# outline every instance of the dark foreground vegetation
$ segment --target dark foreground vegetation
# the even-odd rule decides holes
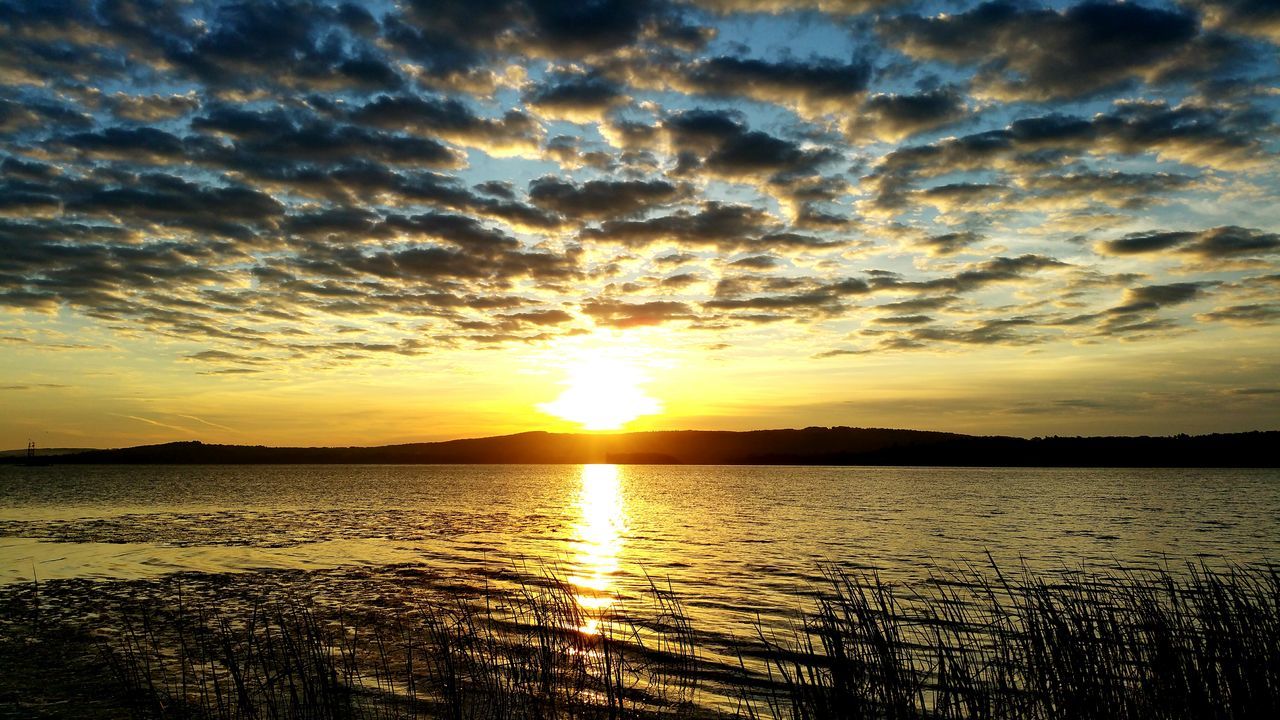
[[[140,718],[397,718],[499,719],[712,716],[813,718],[1280,718],[1280,570],[1272,566],[1217,570],[1199,566],[1175,572],[1126,570],[1107,574],[1009,575],[996,568],[936,571],[930,582],[910,586],[885,584],[876,574],[833,569],[790,626],[760,627],[730,650],[735,662],[707,662],[708,650],[671,589],[651,584],[648,601],[594,621],[567,584],[539,575],[510,591],[473,593],[351,614],[329,604],[296,598],[274,598],[247,605],[192,598],[127,602],[91,642],[99,667],[125,715]]]
[[[279,447],[216,445],[192,441],[109,450],[95,450],[40,457],[40,462],[51,464],[252,464],[275,463],[511,463],[732,464],[944,466],[1186,467],[1275,467],[1279,461],[1280,431],[1157,437],[1067,437],[1021,438],[873,428],[813,427],[803,429],[738,432],[718,431],[668,431],[604,434],[528,432],[507,436],[375,447]],[[0,463],[26,463],[25,457],[0,457]]]

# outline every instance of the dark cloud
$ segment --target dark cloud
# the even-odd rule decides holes
[[[152,31],[149,43],[163,47],[164,59],[208,84],[247,87],[275,82],[290,87],[352,87],[368,90],[399,88],[405,81],[395,67],[363,36],[370,28],[370,17],[348,8],[339,11],[324,3],[290,0],[265,0],[257,2],[221,2],[203,29],[194,31],[186,23],[174,23],[165,28],[174,34],[160,37]]]
[[[29,101],[23,102],[0,98],[0,133],[15,135],[25,130],[54,128],[67,130],[88,128],[93,125],[92,117],[86,113],[59,103],[43,101]]]
[[[926,325],[935,320],[919,311],[939,309],[953,303],[953,297],[927,295],[934,292],[964,293],[977,291],[991,284],[1027,282],[1034,273],[1044,269],[1066,267],[1065,263],[1044,256],[1026,255],[1012,258],[1001,257],[967,266],[953,275],[926,280],[906,280],[894,273],[868,272],[866,278],[851,277],[832,281],[798,278],[736,276],[722,279],[716,289],[715,298],[702,304],[705,309],[729,312],[736,320],[741,312],[787,312],[795,319],[836,316],[849,311],[848,301],[881,293],[908,293],[921,295],[914,299],[880,305],[876,309],[895,312],[894,319],[879,319],[873,324],[895,326]],[[1041,341],[1040,335],[1019,329],[1034,323],[1023,316],[1014,320],[990,320],[969,328],[921,328],[881,340],[883,349],[911,349],[926,346],[932,341],[978,344],[1023,344]],[[896,332],[887,330],[865,330],[870,334]]]
[[[1149,7],[1135,3],[1085,2],[1059,10],[1028,8],[1008,1],[988,2],[964,13],[931,17],[905,15],[880,23],[881,33],[913,57],[982,66],[974,81],[979,91],[998,98],[1040,100],[1076,98],[1131,83],[1210,73],[1236,50],[1227,40],[1207,37],[1200,32],[1195,14],[1183,10]]]
[[[1196,237],[1196,233],[1184,231],[1162,232],[1153,232],[1132,233],[1117,239],[1102,243],[1100,249],[1108,254],[1122,255],[1146,253],[1161,251],[1176,247]]]
[[[776,295],[745,298],[736,298],[716,299],[703,303],[703,308],[719,310],[760,310],[783,311],[819,308],[831,313],[843,309],[837,296],[829,292],[819,290],[810,292],[785,295]]]
[[[913,313],[941,309],[955,302],[955,296],[940,296],[938,297],[922,297],[877,305],[875,309],[898,313]]]
[[[90,182],[57,182],[50,189],[61,197],[63,211],[73,216],[120,221],[126,227],[137,229],[151,224],[244,241],[253,241],[272,228],[285,211],[285,206],[269,194],[246,185],[210,186],[163,173],[125,174],[108,183]]]
[[[554,309],[552,310],[531,311],[505,314],[498,316],[499,321],[504,324],[529,325],[543,326],[550,325],[556,325],[573,321],[573,316],[562,310]]]
[[[753,255],[730,261],[729,267],[753,270],[769,270],[779,265],[780,261],[775,257],[768,255]]]
[[[832,150],[807,150],[797,143],[781,139],[760,131],[744,132],[727,140],[704,159],[708,169],[730,176],[747,176],[763,174],[810,174],[821,166],[837,159],[838,155]]]
[[[1274,43],[1280,43],[1280,6],[1270,0],[1189,0],[1186,4],[1199,10],[1208,26],[1255,36],[1267,39]]]
[[[1236,305],[1218,308],[1210,312],[1200,314],[1196,316],[1198,320],[1213,322],[1223,322],[1239,325],[1270,325],[1280,323],[1280,303]]]
[[[1201,297],[1208,284],[1197,282],[1181,282],[1169,284],[1143,286],[1127,289],[1122,304],[1109,309],[1110,314],[1123,315],[1158,310],[1165,307],[1186,303]]]
[[[289,125],[265,137],[242,140],[236,147],[236,153],[256,158],[264,157],[297,162],[319,162],[372,161],[397,165],[409,165],[442,168],[459,168],[465,161],[459,153],[435,139],[375,131],[359,126],[315,122],[297,126]]]
[[[1193,185],[1195,178],[1186,175],[1171,173],[1136,173],[1114,171],[1110,172],[1084,172],[1039,174],[1025,179],[1021,184],[1021,189],[1043,204],[1063,204],[1063,201],[1078,200],[1097,202],[1112,207],[1130,210],[1142,209],[1152,204],[1157,196],[1186,189]]]
[[[810,115],[820,115],[835,112],[848,112],[864,94],[871,76],[872,68],[867,62],[842,63],[827,59],[770,61],[729,57],[713,57],[696,61],[681,71],[681,83],[693,92],[724,97],[746,97],[762,101],[793,106]]]
[[[934,321],[934,318],[927,315],[896,315],[872,319],[871,323],[889,325],[915,325],[926,324]]]
[[[738,247],[747,245],[778,226],[777,220],[763,211],[753,206],[707,202],[696,212],[680,211],[676,213],[642,220],[607,220],[597,228],[586,229],[580,234],[583,239],[601,242],[615,242],[631,246],[641,246],[667,241],[691,246]]]
[[[515,110],[509,111],[497,120],[479,117],[464,103],[456,99],[436,98],[416,96],[389,96],[383,95],[359,108],[349,116],[357,122],[388,130],[407,132],[484,148],[497,154],[514,149],[532,149],[536,142],[537,126],[527,115]]]
[[[551,117],[578,122],[587,122],[599,120],[611,109],[625,103],[628,99],[619,85],[599,75],[569,75],[555,77],[527,92],[524,97],[524,102],[538,113]]]
[[[508,58],[526,65],[533,58],[554,58],[581,61],[642,48],[694,50],[707,40],[712,31],[685,23],[684,8],[665,0],[601,0],[562,2],[555,0],[481,0],[472,3],[459,0],[411,0],[402,4],[404,13],[390,12],[381,19],[383,42],[420,64],[423,71],[415,76],[421,82],[435,88],[492,91],[499,79],[496,70]]]
[[[577,185],[554,177],[547,176],[532,181],[529,186],[528,195],[531,202],[540,207],[575,218],[606,219],[625,217],[650,208],[668,204],[685,196],[688,192],[672,182],[657,180],[632,180],[628,181],[594,180]]]
[[[695,5],[721,13],[749,12],[754,13],[784,13],[800,11],[813,10],[836,14],[857,14],[877,10],[890,10],[905,3],[909,0],[691,0]]]
[[[1205,260],[1220,260],[1280,253],[1280,235],[1236,226],[1225,226],[1202,231],[1180,231],[1136,233],[1099,244],[1099,250],[1107,254],[1124,255],[1161,252],[1173,250],[1178,253],[1192,255]]]
[[[937,341],[973,345],[1026,345],[1041,342],[1042,338],[1026,329],[1035,327],[1039,324],[1035,318],[1025,317],[1016,317],[984,321],[968,327],[931,327],[914,329],[907,332],[906,337],[913,343],[933,342]]]
[[[679,34],[674,32],[680,25],[673,10],[665,3],[658,0],[592,0],[588,2],[564,2],[560,0],[528,0],[525,4],[532,21],[533,40],[556,53],[586,54],[614,49],[637,41],[644,30],[666,21],[666,34],[659,33],[658,37],[679,38]]]
[[[678,150],[709,152],[733,138],[740,136],[746,132],[745,120],[740,113],[697,109],[680,112],[664,120],[663,127],[672,137]]]
[[[1226,392],[1232,395],[1257,396],[1263,396],[1280,394],[1280,387],[1250,387],[1246,388],[1234,388]]]
[[[515,200],[516,197],[513,185],[508,181],[489,180],[476,185],[475,189],[483,194],[508,200]]]
[[[697,261],[700,256],[687,252],[672,253],[655,258],[654,262],[659,265],[668,266],[674,266]]]
[[[386,218],[382,226],[400,235],[420,242],[424,240],[441,241],[451,243],[464,250],[485,255],[519,249],[521,245],[519,241],[503,232],[485,226],[475,218],[469,216],[443,213],[423,213],[411,216],[392,215]]]
[[[1069,267],[1067,263],[1043,255],[1026,254],[1016,257],[997,257],[987,261],[970,265],[954,275],[922,281],[907,281],[894,276],[875,276],[869,281],[871,288],[878,291],[891,290],[914,290],[930,292],[962,293],[975,291],[993,283],[1017,282],[1040,270]]]
[[[680,289],[702,282],[702,276],[696,273],[680,273],[663,278],[658,285],[665,288]]]
[[[598,325],[619,328],[625,328],[654,325],[670,321],[692,319],[694,315],[690,307],[685,303],[672,301],[655,301],[632,303],[602,299],[592,299],[582,303],[581,310]]]
[[[971,231],[961,231],[929,236],[917,241],[916,245],[925,249],[932,255],[945,256],[955,254],[970,246],[983,241],[983,236]]]
[[[845,127],[846,135],[855,142],[869,139],[876,140],[896,141],[927,131],[947,126],[965,118],[968,114],[962,94],[954,88],[941,88],[914,94],[879,93],[867,99],[860,113],[851,117]]]
[[[638,164],[625,157],[618,157],[607,151],[596,149],[585,149],[584,144],[579,138],[562,134],[553,138],[546,142],[543,148],[544,155],[554,160],[565,170],[577,170],[590,167],[604,172],[614,172],[620,164],[633,165]],[[656,163],[644,163],[652,167]]]
[[[801,143],[777,137],[761,131],[751,131],[737,113],[691,110],[667,118],[663,124],[675,151],[681,155],[682,167],[677,170],[683,174],[694,174],[699,171],[710,172],[730,179],[769,178],[776,182],[784,182],[793,177],[811,175],[820,168],[840,158],[839,153],[833,149],[820,147],[807,147]]]
[[[1280,234],[1232,226],[1226,226],[1204,231],[1198,234],[1194,241],[1182,247],[1179,251],[1197,256],[1203,259],[1220,259],[1280,253]]]
[[[97,159],[114,159],[129,162],[146,162],[160,164],[181,159],[189,154],[189,148],[183,139],[165,131],[150,127],[130,128],[113,127],[98,131],[74,134],[57,139],[51,144],[58,148]]]
[[[910,205],[912,186],[921,179],[968,171],[995,170],[1029,176],[1027,182],[1034,191],[1038,183],[1044,192],[1122,193],[1126,185],[1148,193],[1169,191],[1191,183],[1180,175],[1155,173],[1144,177],[1125,173],[1098,177],[1090,190],[1088,180],[1035,178],[1067,160],[1084,156],[1152,154],[1161,159],[1175,160],[1192,165],[1223,168],[1257,165],[1268,153],[1261,141],[1270,118],[1255,111],[1187,105],[1172,108],[1161,103],[1135,103],[1118,105],[1114,111],[1086,119],[1054,114],[1015,120],[1006,127],[920,145],[901,147],[884,155],[867,181],[878,192],[873,205],[890,211]]]

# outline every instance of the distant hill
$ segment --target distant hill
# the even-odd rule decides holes
[[[93,450],[93,448],[37,448],[36,453],[40,457],[81,453]],[[0,450],[0,458],[11,457],[20,457],[25,458],[27,452],[26,448],[18,448],[20,449]]]
[[[1223,467],[1277,467],[1280,431],[1164,437],[1054,437],[1030,439],[1000,436],[976,436],[911,430],[837,427],[813,427],[803,429],[746,431],[666,431],[608,434],[586,434],[531,432],[495,437],[373,447],[273,447],[206,444],[196,441],[82,452],[46,457],[50,464],[279,464],[386,463],[390,464],[571,463],[849,465]],[[19,457],[0,457],[0,463],[21,461]]]

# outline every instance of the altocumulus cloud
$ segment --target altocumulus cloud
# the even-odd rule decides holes
[[[282,358],[328,366],[471,347],[534,343],[598,329],[676,328],[724,349],[763,324],[796,326],[810,353],[834,360],[881,352],[981,352],[981,347],[1156,339],[1199,329],[1243,333],[1275,324],[1280,221],[1276,172],[1279,15],[1267,4],[1230,0],[947,4],[869,0],[418,1],[361,4],[307,0],[152,2],[148,0],[4,0],[0,9],[0,301],[27,330],[62,312],[100,328],[185,342],[176,358],[220,373],[268,375]]]

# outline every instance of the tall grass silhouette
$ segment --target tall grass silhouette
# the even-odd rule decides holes
[[[700,655],[698,634],[673,589],[650,579],[647,608],[615,606],[608,616],[590,624],[571,587],[549,573],[526,581],[511,592],[440,598],[394,611],[350,616],[311,607],[301,600],[278,599],[235,614],[185,603],[130,609],[120,634],[102,645],[117,678],[128,688],[137,717],[234,719],[423,718],[524,720],[730,714],[742,717],[940,719],[1175,718],[1280,718],[1280,571],[1271,566],[1116,571],[1105,573],[1008,574],[993,563],[987,568],[935,569],[929,581],[908,586],[888,583],[875,573],[829,568],[805,610],[788,628],[758,624],[754,638],[740,638],[740,671],[714,670]],[[699,702],[703,678],[715,676],[719,691],[740,697],[736,710],[711,710]]]

